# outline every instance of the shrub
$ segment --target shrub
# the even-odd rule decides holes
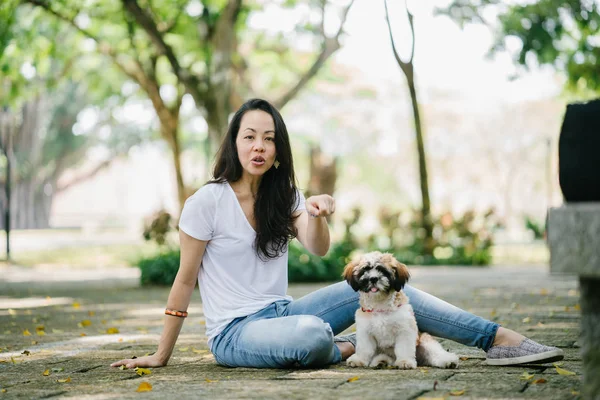
[[[290,282],[329,282],[340,281],[343,270],[345,266],[350,260],[349,255],[357,248],[350,242],[344,241],[332,244],[330,249],[326,256],[321,257],[310,254],[298,241],[290,242],[288,260],[288,278]]]
[[[161,253],[153,257],[142,258],[136,262],[141,271],[141,276],[140,280],[142,285],[171,285],[173,282],[178,271],[180,259],[180,252],[178,248],[177,250],[171,250]]]
[[[296,239],[289,244],[288,267],[289,282],[331,282],[340,281],[343,270],[355,251],[379,251],[392,253],[398,260],[409,265],[468,265],[479,266],[491,264],[491,254],[490,249],[493,243],[493,230],[499,225],[492,210],[478,217],[472,210],[457,218],[447,213],[434,218],[434,249],[432,255],[427,255],[424,250],[425,244],[424,237],[419,219],[421,215],[417,210],[403,216],[401,212],[381,211],[382,227],[380,234],[371,234],[362,244],[352,233],[352,227],[357,224],[360,218],[360,211],[354,210],[351,218],[345,220],[345,233],[341,241],[332,243],[330,250],[323,258],[310,254]],[[179,250],[164,250],[158,256],[141,259],[137,263],[142,271],[141,284],[171,285],[176,275],[179,265]]]
[[[536,221],[532,218],[529,216],[525,216],[525,228],[533,232],[535,240],[536,239],[543,239],[545,236],[545,224]]]

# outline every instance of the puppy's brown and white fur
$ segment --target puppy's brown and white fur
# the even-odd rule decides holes
[[[383,254],[379,252],[372,252],[362,256],[345,267],[344,277],[354,290],[360,293],[360,308],[356,312],[356,336],[357,340],[355,354],[348,358],[347,364],[352,367],[372,367],[395,366],[402,369],[415,369],[417,365],[445,368],[456,368],[458,364],[458,356],[444,350],[436,340],[426,333],[419,333],[412,307],[402,289],[409,278],[409,272],[405,265],[399,262],[390,254]]]

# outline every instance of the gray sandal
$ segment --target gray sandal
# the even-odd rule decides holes
[[[350,342],[356,349],[356,335],[355,333],[351,333],[351,334],[340,336],[335,336],[334,339],[334,343],[337,342]]]

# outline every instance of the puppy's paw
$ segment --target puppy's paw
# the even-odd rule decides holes
[[[435,365],[441,368],[452,369],[458,368],[459,362],[459,358],[456,354],[452,353],[446,353],[445,357],[440,358],[440,365]]]
[[[377,368],[383,368],[393,364],[393,359],[390,357],[384,354],[380,354],[373,358],[373,359],[369,365],[370,367]]]
[[[400,369],[414,369],[418,366],[415,359],[410,359],[412,360],[396,360],[393,365]]]
[[[368,365],[368,361],[364,360],[359,356],[356,354],[351,355],[346,361],[346,364],[351,367],[365,367]]]

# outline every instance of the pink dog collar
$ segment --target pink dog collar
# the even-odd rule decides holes
[[[361,311],[366,312],[391,312],[395,310],[391,310],[375,309],[366,309],[362,307],[361,306]],[[396,307],[400,307],[403,305],[399,305]]]

